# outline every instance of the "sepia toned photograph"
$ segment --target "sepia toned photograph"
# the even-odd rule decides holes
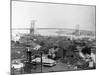
[[[11,68],[11,75],[28,74],[42,73],[57,72],[69,71],[90,70],[95,70],[96,68],[96,6],[94,5],[88,5],[74,4],[60,3],[44,2],[32,1],[16,0],[12,0],[11,3],[11,23],[10,27],[11,31],[11,64],[10,62]]]

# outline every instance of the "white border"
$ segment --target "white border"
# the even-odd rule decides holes
[[[10,0],[0,0],[0,11],[1,9],[0,14],[0,27],[1,25],[0,30],[0,35],[1,33],[0,38],[0,74],[3,75],[9,75],[10,69]],[[96,57],[97,61],[97,69],[95,70],[79,71],[75,71],[61,72],[45,73],[40,73],[38,74],[45,75],[67,75],[65,74],[70,75],[74,75],[72,74],[81,75],[79,74],[84,75],[98,75],[99,73],[100,61],[99,54],[100,56],[99,52],[100,53],[99,47],[100,35],[99,31],[100,29],[99,30],[100,26],[99,28],[100,24],[100,20],[99,22],[100,18],[100,9],[99,11],[100,7],[99,9],[100,5],[100,1],[98,0],[29,0],[32,1],[38,1],[49,2],[64,3],[79,4],[94,5],[96,5],[97,13],[96,12],[97,17],[96,15],[97,19],[96,17],[97,22],[96,27],[97,31],[96,29],[97,32],[96,33],[97,37],[96,35],[97,39],[96,38],[97,42],[97,48],[96,46],[97,52],[96,51],[97,55],[97,59]]]

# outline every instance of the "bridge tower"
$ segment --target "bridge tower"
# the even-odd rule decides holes
[[[80,34],[79,26],[81,26],[77,24],[76,27],[75,31],[75,35],[77,36],[81,35]]]
[[[36,20],[31,20],[31,25],[30,30],[30,34],[33,34],[34,35],[36,29],[35,28],[35,24]]]

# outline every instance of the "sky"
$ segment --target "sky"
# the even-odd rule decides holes
[[[65,4],[67,5],[61,4],[56,4],[44,3],[28,2],[12,1],[12,28],[30,28],[31,21],[34,20],[35,20],[35,27],[38,28],[68,28],[75,29],[77,24],[78,26],[79,24],[79,29],[82,30],[88,30],[95,31],[95,6],[87,6],[77,5],[73,5]]]

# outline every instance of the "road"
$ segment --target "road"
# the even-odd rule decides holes
[[[42,66],[42,72],[45,72],[43,73],[47,72],[51,72],[64,71],[74,70],[72,66],[69,67],[67,64],[61,63],[59,60],[56,65],[51,67],[48,67]],[[31,70],[31,73],[41,73],[41,65],[37,65],[36,68],[34,66]],[[26,73],[26,72],[25,71],[25,73]]]

